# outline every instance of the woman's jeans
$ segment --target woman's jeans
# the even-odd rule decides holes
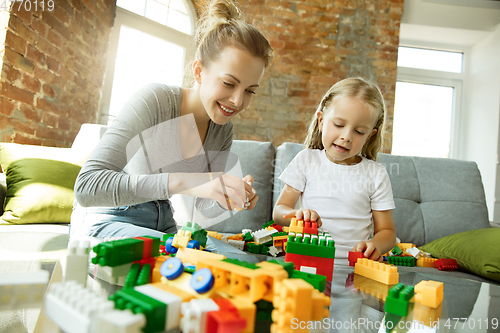
[[[172,210],[169,201],[161,200],[148,202],[131,206],[115,207],[82,207],[75,201],[71,217],[70,232],[70,237],[79,237],[88,236],[104,238],[111,237],[126,237],[149,236],[157,237],[161,238],[164,233],[176,233],[177,229]]]

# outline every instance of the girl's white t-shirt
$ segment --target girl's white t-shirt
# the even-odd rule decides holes
[[[335,259],[346,259],[350,250],[361,240],[369,240],[372,235],[372,210],[381,211],[390,210],[395,208],[390,180],[385,167],[381,164],[365,158],[359,163],[354,165],[344,165],[333,163],[327,158],[325,150],[313,149],[305,149],[299,152],[278,178],[290,186],[302,192],[301,199],[301,208],[315,210],[321,218],[323,224],[322,229],[327,230],[334,239],[336,248]]]

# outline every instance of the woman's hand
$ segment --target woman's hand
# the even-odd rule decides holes
[[[298,220],[302,220],[305,222],[317,222],[319,229],[322,225],[322,223],[321,219],[316,211],[308,209],[300,209],[282,216],[286,219],[295,217]]]
[[[246,175],[248,176],[243,177],[243,181],[248,185],[251,187],[250,191],[248,191],[246,186],[246,198],[245,207],[244,209],[248,210],[252,209],[256,206],[256,202],[257,202],[259,198],[257,194],[256,195],[256,191],[252,186],[252,185],[254,181],[253,177],[250,175]]]
[[[370,259],[370,260],[379,261],[381,262],[383,259],[382,255],[379,250],[375,245],[373,241],[360,241],[353,247],[352,251],[355,252],[359,252],[363,253],[364,257]]]

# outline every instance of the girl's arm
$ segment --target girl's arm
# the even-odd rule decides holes
[[[392,210],[388,210],[384,211],[372,211],[372,213],[374,224],[374,237],[369,241],[360,241],[353,249],[354,252],[364,252],[364,257],[373,260],[380,260],[383,254],[394,248],[396,244],[396,234],[393,217]]]
[[[321,227],[322,223],[320,218],[317,212],[313,210],[307,209],[295,209],[296,204],[302,192],[286,184],[284,188],[278,199],[273,211],[273,219],[278,225],[289,226],[290,218],[295,217],[299,220],[310,221],[315,221],[318,223],[318,227]]]

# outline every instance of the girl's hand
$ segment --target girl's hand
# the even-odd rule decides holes
[[[381,262],[383,258],[382,255],[379,250],[372,241],[360,241],[353,247],[352,251],[355,252],[362,252],[365,258],[376,261],[380,261]]]
[[[322,223],[321,219],[316,211],[308,209],[300,209],[282,216],[286,219],[295,217],[298,220],[302,220],[305,222],[317,222],[319,229],[322,225]]]
[[[248,176],[243,177],[243,181],[252,189],[248,192],[248,187],[246,187],[246,201],[244,205],[244,209],[249,210],[254,208],[259,198],[255,190],[252,186],[252,185],[254,181],[253,177],[250,175],[246,175]]]

